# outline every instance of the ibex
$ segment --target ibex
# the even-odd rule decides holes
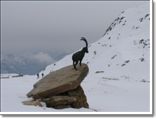
[[[72,57],[74,69],[77,70],[76,66],[78,63],[78,61],[81,67],[82,58],[83,60],[85,53],[88,53],[88,43],[85,37],[81,37],[81,39],[79,39],[85,41],[86,45],[86,47],[83,47],[82,50],[79,51],[73,54]]]

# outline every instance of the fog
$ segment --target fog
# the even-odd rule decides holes
[[[145,2],[139,1],[125,1],[127,2],[121,1],[73,1],[75,2],[69,1],[64,1],[66,2],[60,1],[25,1],[1,1],[1,46],[2,54],[15,54],[17,55],[33,53],[53,53],[51,54],[58,53],[69,53],[74,52],[84,46],[84,42],[80,42],[80,38],[83,36],[86,37],[89,43],[96,41],[101,38],[107,28],[120,13],[125,9],[138,6]],[[51,60],[51,58],[47,56],[48,59]]]

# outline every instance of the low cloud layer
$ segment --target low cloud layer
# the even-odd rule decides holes
[[[59,51],[71,53],[79,49],[82,45],[79,40],[82,36],[86,37],[89,43],[96,41],[101,38],[107,28],[116,17],[124,10],[131,7],[136,7],[146,2],[146,1],[103,1],[45,1],[39,2],[41,1],[1,1],[1,30],[2,30],[1,34],[2,52],[9,53],[13,53],[22,54],[26,52],[41,51]],[[46,59],[42,59],[48,61],[52,59],[45,55]],[[42,53],[36,56],[37,58],[43,55]]]
[[[37,52],[39,53],[29,54],[24,54],[21,56],[14,55],[12,54],[6,55],[2,55],[1,60],[1,73],[14,73],[31,74],[35,74],[39,72],[44,69],[45,69],[46,66],[55,62],[54,58],[49,54],[44,52]]]
[[[49,54],[42,52],[40,52],[32,56],[33,59],[41,63],[48,64],[53,63],[55,61]]]

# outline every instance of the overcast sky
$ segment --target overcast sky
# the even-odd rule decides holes
[[[10,2],[12,1],[6,1],[8,2],[1,1],[1,35],[2,54],[7,53],[19,54],[29,52],[66,52],[68,53],[73,52],[79,49],[85,45],[85,44],[79,41],[80,37],[85,36],[90,43],[91,43],[101,38],[107,28],[120,13],[124,10],[128,8],[135,7],[145,3],[141,1],[138,2],[134,1],[118,2],[112,1],[92,1],[94,2],[88,1],[76,1],[72,2],[66,1],[65,2],[61,1],[57,2],[58,1],[23,1],[21,2],[17,1]]]

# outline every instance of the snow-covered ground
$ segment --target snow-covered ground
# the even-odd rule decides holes
[[[53,112],[67,111],[78,111],[75,109],[70,109],[58,110],[44,107],[26,106],[22,104],[22,102],[28,100],[27,96],[26,95],[32,88],[33,84],[37,82],[39,79],[38,80],[36,76],[27,75],[29,76],[20,77],[15,79],[12,78],[8,79],[2,79],[1,82],[1,111],[4,112],[41,112],[46,111],[50,112],[55,111]],[[83,108],[85,109],[80,109],[80,111],[88,111],[90,110]]]
[[[22,104],[23,101],[28,100],[27,96],[26,95],[32,88],[33,84],[39,80],[34,76],[25,76],[20,78],[12,79],[2,79],[1,82],[1,108],[2,112],[41,112],[45,111],[52,112],[64,112],[68,111],[73,112],[77,111],[81,112],[92,111],[115,112],[123,112],[127,111],[132,112],[145,111],[149,111],[149,90],[150,92],[149,83],[137,82],[112,79],[94,79],[97,81],[90,83],[90,85],[86,85],[90,79],[84,79],[86,80],[82,83],[83,89],[84,89],[87,96],[87,99],[90,106],[90,109],[80,108],[82,109],[71,109],[73,108],[61,109],[59,110],[43,107],[26,106]]]
[[[25,96],[32,88],[34,83],[37,81],[36,76],[26,76],[22,77],[5,79],[1,79],[1,106],[2,112],[50,112],[84,112],[88,111],[89,112],[93,111],[100,112],[150,112],[151,110],[150,100],[151,94],[150,87],[152,82],[150,79],[150,50],[151,46],[150,37],[150,17],[149,4],[147,4],[142,6],[124,11],[116,18],[106,31],[103,37],[89,46],[89,53],[84,56],[83,62],[88,64],[89,68],[89,74],[81,84],[86,94],[90,109],[80,108],[82,109],[76,109],[70,108],[57,110],[51,108],[41,107],[25,106],[21,102],[29,99]],[[71,54],[65,57],[59,61],[46,67],[44,71],[42,71],[45,75],[53,71],[68,65],[72,64]]]

